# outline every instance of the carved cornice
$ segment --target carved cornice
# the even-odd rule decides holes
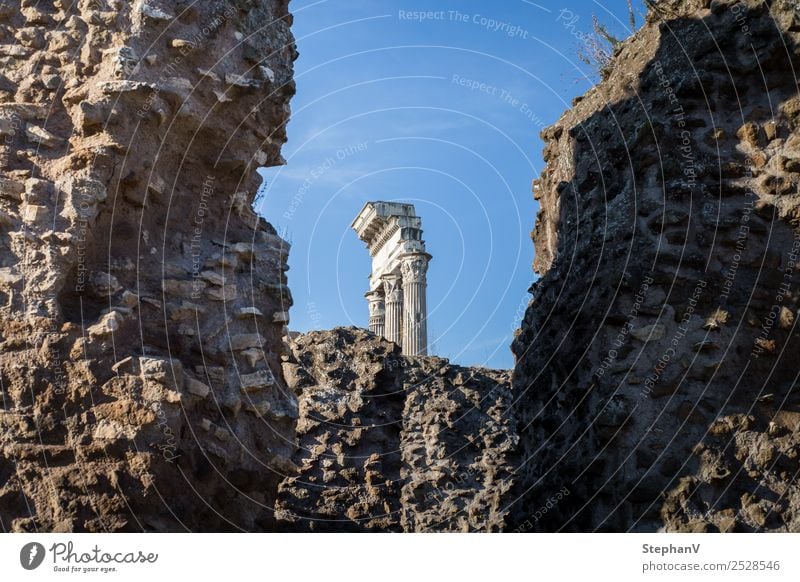
[[[373,258],[378,253],[398,230],[400,227],[399,223],[394,219],[385,223],[382,229],[376,233],[375,237],[368,242],[368,246],[370,254]]]

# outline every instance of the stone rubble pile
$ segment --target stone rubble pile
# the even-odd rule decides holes
[[[403,356],[398,345],[358,328],[338,328],[331,331],[313,332],[295,338],[283,369],[288,385],[298,393],[300,416],[297,427],[299,446],[293,459],[300,471],[280,484],[276,514],[281,528],[296,531],[501,531],[510,501],[516,440],[511,410],[510,372],[454,366],[443,358]]]

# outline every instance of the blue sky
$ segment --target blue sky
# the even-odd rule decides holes
[[[556,121],[575,96],[583,93],[597,81],[591,70],[577,59],[581,33],[590,33],[593,13],[620,37],[627,36],[627,10],[622,0],[604,4],[590,0],[534,3],[522,0],[417,2],[361,0],[295,0],[289,5],[295,16],[294,31],[300,56],[296,64],[297,94],[293,100],[283,167],[266,169],[257,210],[292,242],[288,276],[295,302],[290,312],[292,330],[305,331],[345,325],[367,326],[368,314],[364,297],[370,268],[370,256],[349,225],[367,200],[413,202],[422,218],[427,249],[433,255],[428,278],[430,351],[460,364],[505,368],[514,366],[509,344],[528,302],[533,250],[530,238],[537,210],[530,184],[542,169],[540,130]]]

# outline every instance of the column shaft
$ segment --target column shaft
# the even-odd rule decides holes
[[[381,337],[385,337],[385,320],[384,316],[370,317],[370,331],[376,335]]]
[[[403,342],[404,354],[412,356],[427,356],[427,327],[426,286],[425,282],[411,282],[404,287],[404,309],[405,319]]]
[[[396,278],[388,278],[384,280],[385,295],[385,338],[395,343],[402,347],[403,343],[402,331],[403,315],[403,293],[400,286],[400,279]]]
[[[404,319],[403,354],[413,356],[427,356],[427,307],[426,290],[427,286],[426,275],[429,255],[416,254],[408,257],[402,263],[404,298]]]

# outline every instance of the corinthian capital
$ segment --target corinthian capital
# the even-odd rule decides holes
[[[400,278],[394,275],[382,277],[384,288],[385,300],[388,302],[398,302],[402,300],[401,291],[401,283]]]
[[[366,295],[369,303],[370,316],[375,316],[382,315],[385,310],[384,296],[375,292],[373,292]]]
[[[403,258],[401,269],[404,283],[417,283],[425,281],[429,260],[429,256],[420,254],[416,254]]]

